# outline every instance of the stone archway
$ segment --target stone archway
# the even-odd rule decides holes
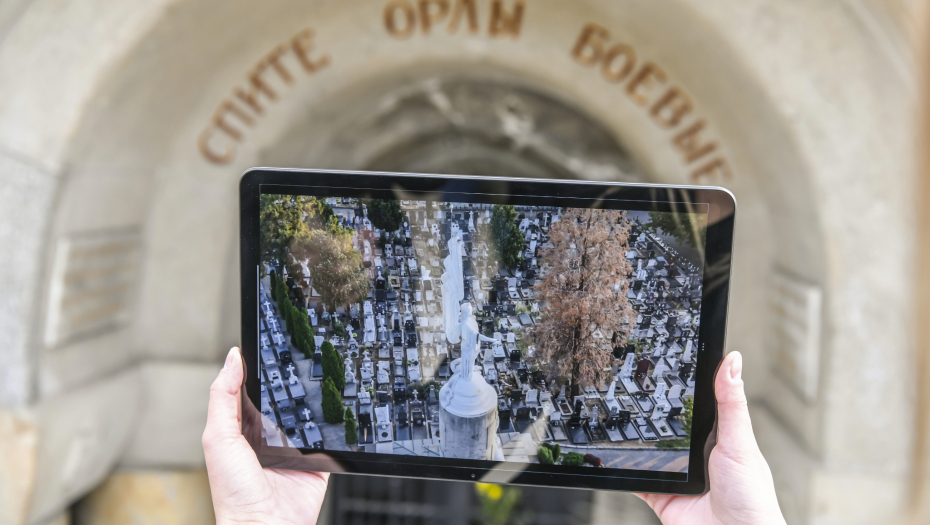
[[[172,408],[196,398],[212,375],[213,363],[238,337],[235,198],[238,175],[251,165],[477,171],[727,185],[740,205],[729,346],[744,351],[751,397],[763,401],[781,423],[766,423],[778,440],[771,453],[786,458],[826,458],[785,483],[785,496],[799,517],[809,515],[813,480],[838,480],[837,461],[882,468],[888,479],[899,479],[907,459],[861,455],[871,442],[846,439],[862,423],[842,410],[846,399],[870,403],[845,382],[847,374],[880,382],[890,395],[907,396],[895,377],[907,370],[904,352],[885,362],[870,333],[899,332],[893,344],[905,349],[904,318],[873,310],[872,301],[887,290],[902,301],[907,297],[904,278],[874,277],[883,264],[876,256],[854,261],[856,231],[877,238],[883,230],[871,224],[849,228],[859,215],[906,232],[907,152],[901,133],[886,133],[888,119],[906,129],[909,79],[872,73],[890,67],[858,26],[858,15],[836,4],[805,10],[772,2],[737,8],[722,2],[427,1],[299,2],[280,0],[256,8],[251,2],[153,2],[123,21],[82,12],[56,14],[27,9],[23,19],[44,27],[85,16],[99,39],[82,55],[89,72],[56,71],[53,61],[22,79],[0,85],[9,94],[0,116],[30,131],[17,136],[12,123],[0,129],[0,139],[34,184],[15,190],[41,203],[27,274],[31,277],[20,353],[0,356],[23,376],[7,398],[39,415],[35,482],[59,487],[33,497],[29,516],[44,517],[97,482],[106,467],[78,482],[66,476],[61,463],[147,466],[198,465],[200,428],[185,428],[164,439],[177,418],[196,420],[199,407],[181,415]],[[120,278],[130,283],[116,313],[99,326],[66,326],[49,322],[65,314],[53,284],[69,271],[66,247],[108,247],[128,245],[133,264]],[[60,89],[34,87],[64,75],[76,98],[52,103],[62,123],[43,110],[35,120],[16,108],[57,98]],[[15,28],[0,47],[0,76],[22,65],[12,54],[30,41]],[[771,283],[781,286],[775,301],[796,301],[811,314],[802,321],[773,317]],[[781,356],[789,365],[772,363],[772,326],[803,335]],[[824,42],[816,21],[828,22],[849,50],[837,56]],[[879,239],[882,250],[906,262],[906,233]],[[68,447],[70,430],[89,414],[96,417],[81,448]],[[96,410],[61,410],[60,399],[80,392]],[[881,169],[901,174],[892,188],[878,187],[871,177]],[[53,54],[74,37],[67,32],[36,52]],[[891,113],[863,103],[883,103],[890,92],[899,95]],[[105,436],[92,429],[123,421],[132,422]],[[869,362],[872,372],[846,366],[851,361]],[[883,417],[866,426],[877,429],[890,420]],[[803,51],[787,45],[792,40],[809,45]],[[886,418],[907,416],[903,405]]]

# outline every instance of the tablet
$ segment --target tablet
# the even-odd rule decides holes
[[[243,393],[243,431],[263,466],[272,468],[698,495],[708,490],[707,463],[716,435],[715,373],[723,357],[735,206],[733,195],[723,188],[493,177],[257,168],[245,172],[240,183],[242,347],[246,377]]]

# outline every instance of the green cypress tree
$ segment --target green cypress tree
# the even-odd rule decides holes
[[[338,353],[330,342],[326,340],[321,347],[323,375],[324,379],[331,379],[335,387],[340,391],[344,390],[345,384],[345,377],[343,367]]]
[[[344,415],[341,396],[339,392],[331,379],[327,378],[323,383],[322,392],[322,407],[324,419],[327,423],[338,423],[343,421],[343,415]]]
[[[284,305],[288,304],[290,303],[287,290],[286,284],[281,280],[277,280],[276,296],[276,300],[278,303],[279,308],[283,309]]]
[[[284,301],[282,308],[282,312],[284,316],[286,328],[289,334],[293,335],[294,331],[294,319],[296,316],[296,308],[288,301]]]
[[[347,445],[354,445],[358,443],[358,430],[357,423],[354,417],[354,415],[350,407],[347,407],[345,413],[345,439]]]
[[[500,262],[507,267],[516,266],[520,261],[520,254],[524,247],[525,238],[523,234],[516,225],[518,214],[513,205],[494,205],[492,209],[492,215],[489,226],[491,235],[492,245]]]
[[[277,275],[276,271],[272,268],[270,275],[270,282],[272,293],[275,289],[277,285]]]
[[[295,332],[292,336],[292,340],[297,348],[303,353],[306,358],[311,358],[314,350],[313,334],[308,322],[307,322],[305,318],[298,320],[295,326]]]
[[[296,308],[296,312],[292,313],[293,320],[292,322],[294,330],[290,332],[292,345],[300,352],[305,353],[305,340],[306,335],[302,328],[300,321],[301,313],[300,308]]]

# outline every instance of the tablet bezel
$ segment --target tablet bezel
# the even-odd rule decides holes
[[[264,467],[424,478],[676,494],[701,494],[710,489],[707,468],[710,453],[716,441],[716,404],[713,389],[714,378],[724,353],[736,199],[728,190],[717,187],[536,179],[328,170],[253,168],[244,173],[240,182],[241,345],[246,377],[243,393],[243,432]],[[703,291],[694,402],[689,470],[686,474],[639,470],[575,467],[363,453],[268,447],[261,438],[259,376],[254,372],[259,370],[258,320],[259,240],[259,197],[264,186],[267,193],[318,195],[336,192],[341,196],[409,199],[418,193],[456,193],[455,201],[460,203],[462,194],[480,195],[481,202],[505,203],[559,201],[564,207],[566,198],[587,205],[619,200],[661,211],[682,211],[702,202],[709,206],[705,251]]]

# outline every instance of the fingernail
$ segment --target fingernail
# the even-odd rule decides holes
[[[235,355],[236,349],[232,348],[229,352],[225,361],[224,370],[230,369],[233,365],[235,361]]]
[[[732,380],[737,380],[741,378],[742,366],[742,361],[741,354],[737,353],[732,360],[730,366],[730,376]]]

